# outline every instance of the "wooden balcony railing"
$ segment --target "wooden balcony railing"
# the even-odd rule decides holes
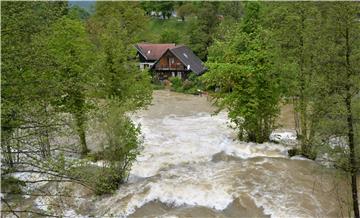
[[[173,64],[169,65],[160,65],[156,66],[156,69],[159,70],[184,70],[184,66],[180,65]]]

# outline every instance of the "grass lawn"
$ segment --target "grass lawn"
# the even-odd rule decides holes
[[[177,38],[175,42],[178,44],[187,44],[188,40],[187,33],[187,31],[191,24],[191,19],[193,19],[194,18],[189,18],[183,22],[174,17],[169,18],[171,19],[164,19],[166,20],[155,18],[151,18],[150,21],[147,34],[145,37],[148,41],[149,42],[158,43],[162,43],[166,42],[162,40],[162,35],[163,35],[167,33],[169,35]]]

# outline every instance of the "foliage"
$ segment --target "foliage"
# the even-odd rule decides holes
[[[182,92],[183,88],[182,90],[182,79],[178,77],[170,77],[169,79],[171,83],[171,87],[173,91]]]
[[[1,183],[2,193],[11,193],[18,194],[22,193],[22,187],[26,186],[25,182],[22,181],[13,177],[9,176],[2,176],[1,179]]]
[[[127,177],[132,163],[136,158],[137,154],[139,153],[139,149],[142,142],[140,136],[140,128],[135,126],[130,119],[130,118],[123,114],[123,112],[119,109],[118,105],[115,105],[110,108],[109,113],[106,119],[104,128],[106,134],[106,138],[104,146],[104,156],[105,160],[109,163],[110,167],[114,169],[122,178],[122,183]]]
[[[157,16],[161,16],[163,19],[170,18],[171,15],[174,10],[175,2],[171,1],[161,1],[155,2],[147,1],[143,1],[142,3],[141,1],[141,6],[148,15],[151,15],[152,12],[155,12]]]
[[[181,18],[183,22],[184,20],[185,22],[185,17],[187,17],[195,14],[196,13],[196,9],[195,5],[191,2],[185,2],[187,3],[179,2],[178,6],[176,8],[176,12],[177,16]]]
[[[138,7],[136,3],[114,2],[97,2],[96,7],[96,12],[90,21],[89,29],[93,37],[94,43],[98,45],[99,59],[99,64],[97,70],[97,75],[98,84],[96,88],[97,95],[103,98],[115,98],[128,110],[134,110],[145,106],[151,102],[151,92],[150,77],[147,72],[141,72],[136,65],[134,58],[135,52],[133,45],[141,39],[142,32],[138,30],[144,29],[146,19],[143,14],[143,11]],[[122,26],[122,31],[117,30],[117,26]]]
[[[178,44],[180,41],[181,40],[179,35],[178,35],[176,31],[172,30],[163,30],[165,31],[160,34],[160,42],[163,43],[174,43]]]
[[[102,148],[99,152],[91,153],[86,157],[92,161],[97,161],[101,160],[104,164],[101,169],[92,167],[86,167],[79,170],[78,174],[88,182],[95,189],[95,193],[99,195],[113,192],[118,189],[119,185],[124,183],[127,179],[132,165],[140,151],[142,140],[140,136],[140,127],[136,127],[129,117],[126,116],[124,110],[116,100],[111,100],[101,118],[102,121],[101,126],[105,136],[105,138],[102,144]]]
[[[316,80],[316,72],[315,70],[320,62],[316,61],[318,49],[314,49],[317,45],[319,34],[319,29],[320,21],[319,12],[314,3],[302,3],[290,4],[287,3],[279,5],[275,9],[275,5],[268,9],[273,15],[269,25],[273,27],[274,31],[274,44],[278,47],[274,50],[278,53],[277,60],[278,71],[282,73],[282,77],[284,82],[285,92],[292,100],[294,104],[296,113],[296,129],[299,140],[300,139],[302,154],[306,156],[313,150],[312,145],[314,140],[316,120],[316,116],[311,109],[314,95],[313,94],[317,85],[312,81]]]
[[[116,3],[114,7],[106,3],[97,3],[97,11],[85,25],[83,13],[73,8],[69,9],[67,2],[3,2],[2,7],[1,22],[2,34],[2,102],[2,128],[1,147],[3,156],[1,168],[3,187],[9,187],[10,193],[3,198],[9,198],[20,190],[18,184],[29,183],[29,181],[7,179],[10,174],[24,171],[39,172],[46,177],[49,182],[75,181],[81,184],[88,185],[101,175],[107,186],[113,189],[126,180],[132,162],[138,153],[138,147],[141,142],[139,138],[139,129],[133,125],[126,114],[146,106],[151,99],[150,75],[137,69],[133,57],[133,43],[142,39],[141,30],[147,20],[136,3]],[[80,160],[77,148],[79,143],[86,143],[85,134],[89,114],[101,113],[105,114],[104,119],[107,123],[107,136],[103,153],[108,165],[99,175],[96,171],[91,178],[84,176],[87,168],[91,168],[86,160]],[[68,142],[79,137],[81,141],[72,143]],[[113,103],[120,112],[114,112]],[[40,181],[35,178],[34,184]],[[80,168],[85,171],[79,173]]]
[[[193,73],[190,73],[187,78],[187,79],[183,81],[181,78],[177,77],[172,77],[169,79],[171,83],[171,90],[173,91],[180,92],[188,94],[199,94],[199,90],[203,90],[203,85],[201,79],[198,78],[200,77]]]
[[[81,7],[77,5],[72,6],[69,10],[68,15],[69,18],[82,20],[83,21],[87,20],[90,16],[90,13]]]
[[[213,2],[201,2],[196,13],[197,19],[192,21],[189,29],[188,30],[189,39],[188,44],[189,46],[200,59],[205,60],[207,59],[207,49],[212,43],[212,35],[215,31],[216,27],[219,22],[217,15],[217,4],[219,3]]]
[[[223,41],[218,41],[211,47],[210,52],[208,65],[210,70],[204,77],[205,85],[218,87],[218,91],[214,96],[221,109],[227,109],[229,117],[236,125],[239,131],[239,138],[257,142],[263,142],[268,140],[270,134],[275,127],[275,119],[279,111],[278,103],[280,99],[279,80],[278,74],[274,69],[271,52],[269,45],[269,35],[267,31],[262,28],[260,22],[249,24],[246,20],[251,20],[255,22],[259,12],[259,8],[257,3],[249,3],[245,9],[248,17],[239,25],[232,26],[233,32],[229,32],[230,36],[225,36]]]
[[[57,84],[63,84],[57,87],[58,98],[54,99],[52,103],[59,111],[71,113],[74,117],[82,148],[82,154],[86,154],[88,151],[85,135],[86,128],[87,112],[91,106],[86,100],[87,89],[88,89],[92,86],[90,76],[91,78],[93,72],[89,63],[93,63],[93,49],[82,22],[77,20],[71,19],[65,17],[60,19],[52,25],[47,33],[37,36],[35,42],[44,49],[42,51],[52,63],[47,70],[57,72],[55,79]],[[57,66],[55,68],[51,66]]]

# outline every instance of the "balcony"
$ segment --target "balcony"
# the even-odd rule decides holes
[[[158,65],[156,66],[156,70],[162,70],[166,71],[164,70],[173,71],[184,71],[185,69],[183,65],[172,64],[168,65],[168,64],[166,65]]]

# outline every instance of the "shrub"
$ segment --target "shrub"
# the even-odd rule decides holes
[[[172,91],[180,92],[190,94],[199,94],[199,90],[203,90],[203,85],[201,81],[198,76],[193,73],[191,73],[187,76],[189,77],[184,81],[178,77],[171,77],[170,80],[172,85],[171,88]]]
[[[112,168],[110,168],[104,167],[98,175],[96,180],[95,181],[94,188],[95,194],[99,195],[106,194],[110,194],[112,193],[119,188],[119,185],[124,182],[122,175]]]
[[[108,193],[113,190],[117,189],[119,185],[123,183],[127,180],[133,161],[135,161],[142,143],[140,136],[140,128],[134,125],[128,116],[118,107],[115,106],[110,109],[110,112],[107,116],[104,127],[106,136],[103,148],[103,157],[107,166],[101,176],[102,178],[98,180],[97,189],[97,193]]]
[[[178,77],[170,77],[169,79],[171,83],[171,90],[179,92],[182,92],[183,91],[182,86],[182,79]]]

